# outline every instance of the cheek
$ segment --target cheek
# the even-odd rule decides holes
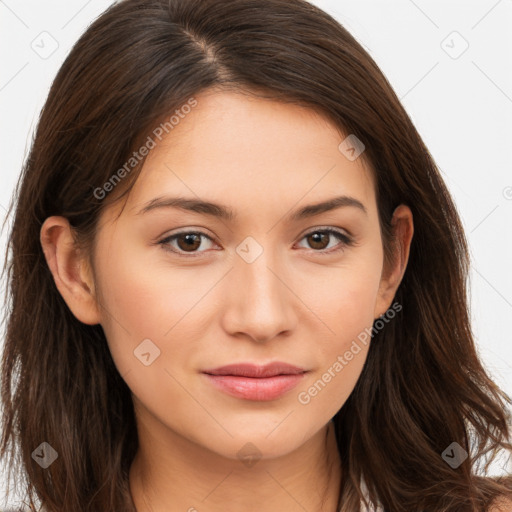
[[[334,416],[351,394],[359,378],[367,356],[371,341],[371,330],[373,323],[373,306],[375,299],[375,286],[362,287],[361,282],[356,283],[352,289],[346,281],[346,286],[333,296],[333,302],[324,302],[324,321],[335,332],[330,336],[317,338],[315,349],[318,364],[316,370],[298,391],[296,399],[303,412],[318,421],[326,421]]]
[[[162,339],[185,314],[191,310],[213,281],[215,276],[205,282],[194,277],[194,269],[178,270],[161,264],[157,265],[147,256],[148,250],[134,248],[126,251],[108,252],[108,258],[98,258],[98,280],[101,285],[101,297],[104,307],[104,318],[107,328],[125,333],[119,338],[135,340],[153,336],[158,339]]]
[[[368,246],[368,250],[359,252],[335,269],[331,268],[323,270],[325,274],[324,286],[314,286],[316,291],[308,296],[308,304],[317,315],[321,322],[327,326],[329,334],[322,345],[325,354],[332,358],[333,354],[345,351],[353,339],[357,338],[360,333],[373,325],[375,305],[377,300],[381,271],[381,262],[377,248],[373,252]]]
[[[332,354],[322,369],[317,372],[298,390],[296,398],[302,413],[323,423],[332,418],[344,404],[352,392],[360,376],[370,345],[357,342],[348,343],[344,350]]]
[[[322,323],[329,327],[328,336],[320,336],[314,341],[318,364],[317,370],[298,392],[297,401],[313,415],[320,417],[332,417],[342,406],[354,388],[364,365],[371,341],[371,331],[374,319],[374,309],[377,298],[381,270],[378,248],[358,253],[357,261],[348,262],[336,271],[330,270],[327,285],[308,297],[311,305]]]
[[[171,327],[173,319],[168,316],[168,312],[174,309],[168,306],[166,315],[164,311],[165,305],[169,306],[169,302],[173,296],[172,292],[162,297],[162,275],[156,273],[150,265],[144,264],[144,259],[139,257],[136,249],[128,247],[126,243],[122,244],[113,240],[108,248],[98,246],[97,259],[97,274],[99,297],[102,316],[102,324],[113,358],[122,374],[132,368],[135,362],[134,351],[143,340],[150,338],[160,350],[160,340],[165,332]],[[115,250],[121,246],[125,250]]]
[[[146,393],[151,394],[152,390],[173,387],[173,381],[169,374],[181,371],[183,361],[189,361],[200,343],[202,333],[210,315],[205,313],[205,307],[208,303],[206,295],[219,280],[220,276],[211,271],[200,272],[197,268],[172,268],[163,264],[164,258],[160,259],[159,264],[148,264],[147,249],[112,251],[113,242],[108,250],[98,251],[97,266],[97,280],[101,284],[102,324],[113,359],[119,372],[133,392],[141,398]],[[100,256],[107,254],[107,258]]]

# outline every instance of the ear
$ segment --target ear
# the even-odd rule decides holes
[[[377,318],[385,313],[390,307],[405,272],[409,256],[411,242],[414,232],[413,217],[410,208],[402,204],[395,209],[391,223],[395,238],[395,243],[393,249],[393,261],[390,268],[384,268],[381,279],[374,313],[374,317]]]
[[[40,240],[46,260],[54,279],[57,288],[70,309],[76,318],[85,324],[94,325],[100,323],[100,317],[98,305],[96,300],[93,275],[88,261],[80,255],[74,240],[72,228],[65,217],[52,216],[46,219],[42,226],[40,233]]]

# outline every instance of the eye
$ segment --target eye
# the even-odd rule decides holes
[[[348,246],[353,245],[354,241],[351,237],[340,231],[330,228],[318,228],[305,234],[302,239],[307,239],[310,246],[314,251],[323,254],[331,254],[342,250]],[[197,250],[201,245],[203,238],[213,243],[213,239],[206,234],[200,231],[184,231],[171,235],[158,242],[164,249],[185,257],[189,256],[193,257],[207,251],[199,251]],[[333,236],[339,240],[338,244],[329,248],[330,242]]]
[[[306,234],[303,238],[307,240],[311,248],[316,250],[313,252],[318,252],[327,254],[331,254],[342,250],[348,246],[353,245],[353,239],[349,236],[342,232],[331,228],[321,229],[317,229]],[[336,237],[340,242],[336,245],[329,248],[330,239],[332,240],[332,236]]]
[[[201,246],[202,238],[206,239],[213,243],[212,238],[202,232],[196,231],[184,231],[167,237],[159,242],[165,249],[179,254],[180,256],[184,253],[188,253],[192,256],[196,255],[193,253],[201,253],[206,251],[196,251]],[[175,241],[177,245],[177,249],[172,246]]]

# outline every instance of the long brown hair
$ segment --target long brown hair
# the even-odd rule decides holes
[[[497,495],[512,495],[512,478],[489,479],[476,472],[482,459],[486,469],[499,449],[512,450],[506,411],[512,400],[493,382],[479,360],[471,331],[466,288],[469,263],[467,243],[456,207],[431,156],[386,78],[366,51],[335,19],[303,0],[123,0],[111,6],[83,34],[63,64],[52,85],[11,204],[14,214],[5,267],[8,283],[5,344],[2,360],[2,432],[0,455],[25,485],[25,497],[34,509],[38,500],[48,512],[115,512],[135,510],[129,491],[128,471],[138,446],[131,392],[114,365],[101,325],[88,326],[75,319],[57,289],[38,240],[43,221],[52,214],[66,217],[75,230],[77,246],[91,254],[99,215],[111,203],[126,195],[136,179],[144,160],[127,170],[113,192],[105,195],[106,185],[160,123],[202,91],[213,87],[245,92],[313,108],[366,145],[362,157],[375,175],[378,210],[386,261],[391,261],[393,245],[391,219],[394,208],[403,202],[411,208],[415,225],[408,266],[395,298],[404,310],[374,335],[362,373],[350,397],[333,419],[342,467],[340,511],[358,512],[365,482],[370,502],[392,512],[431,511],[485,511]],[[30,456],[43,441],[55,448],[59,459],[44,470]],[[446,463],[441,453],[455,441],[470,455],[456,470]]]

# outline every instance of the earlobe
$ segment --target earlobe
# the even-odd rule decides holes
[[[379,291],[379,296],[377,301],[374,315],[376,318],[384,314],[389,308],[399,286],[401,282],[407,266],[414,229],[412,212],[408,206],[402,204],[395,209],[391,223],[395,234],[394,259],[392,268],[388,270],[381,280]]]
[[[94,279],[87,261],[79,252],[74,241],[72,228],[65,217],[52,216],[46,219],[42,226],[40,233],[40,240],[47,263],[52,274],[57,288],[68,306],[76,318],[85,324],[94,325],[100,323],[99,310],[95,295]]]

